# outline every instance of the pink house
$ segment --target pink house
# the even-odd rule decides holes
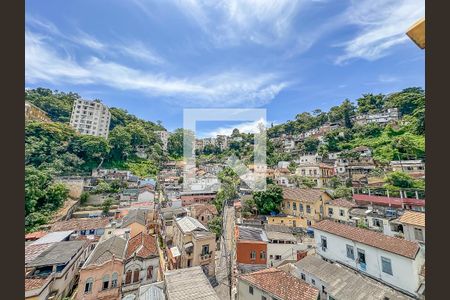
[[[127,246],[127,240],[118,236],[112,236],[112,237],[98,244],[81,269],[80,274],[79,285],[76,299],[91,300],[101,300],[120,299],[121,293],[122,274],[123,274],[125,253]]]

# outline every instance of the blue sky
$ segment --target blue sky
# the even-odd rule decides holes
[[[76,92],[86,99],[100,98],[105,104],[122,108],[146,120],[161,120],[166,128],[172,130],[182,126],[183,108],[267,108],[267,122],[276,124],[295,118],[295,114],[319,108],[326,111],[346,98],[354,100],[364,93],[388,93],[412,86],[425,86],[424,51],[418,48],[405,34],[407,28],[424,15],[424,0],[298,0],[231,0],[227,1],[165,0],[128,0],[66,1],[42,0],[26,2],[25,62],[26,88],[41,87]],[[234,126],[249,131],[255,123],[206,122],[198,126],[200,136],[229,132]]]

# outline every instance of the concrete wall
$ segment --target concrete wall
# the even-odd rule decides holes
[[[249,242],[243,241],[237,241],[236,247],[237,259],[237,263],[250,264],[260,264],[267,265],[267,244],[260,242],[260,243],[248,241]],[[266,254],[266,258],[261,260],[260,254],[263,250]],[[251,254],[252,250],[256,252],[256,259],[251,259]]]
[[[297,251],[307,250],[307,246],[304,244],[283,244],[267,243],[267,267],[272,267],[271,262],[275,268],[277,266],[285,260],[296,260],[297,256]],[[276,255],[280,255],[282,259],[278,260],[275,259]],[[273,256],[273,258],[270,257]]]
[[[244,280],[238,279],[237,295],[237,299],[240,300],[261,300],[263,295],[264,296],[265,296],[267,300],[273,299],[271,295],[259,289],[252,285],[253,289],[253,294],[249,294],[249,288],[250,284]]]
[[[406,240],[412,241],[425,242],[425,229],[424,227],[409,225],[405,224],[403,225],[404,231],[404,236]],[[416,240],[414,227],[415,228],[419,228],[422,229],[423,241]]]
[[[56,181],[54,182],[60,182],[66,185],[66,186],[69,190],[69,196],[72,198],[76,199],[80,198],[82,191],[83,193],[84,183],[84,179],[82,178],[71,178],[67,179],[63,178],[58,178],[54,180]]]

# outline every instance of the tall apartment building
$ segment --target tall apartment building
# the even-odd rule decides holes
[[[80,133],[89,135],[100,136],[107,138],[109,133],[109,130],[111,115],[107,106],[96,100],[90,101],[79,99],[74,102],[70,121],[70,125],[74,128]]]

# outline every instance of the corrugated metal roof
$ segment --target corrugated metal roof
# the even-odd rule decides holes
[[[71,235],[74,231],[75,230],[69,230],[67,231],[61,231],[51,232],[35,241],[30,244],[33,245],[46,244],[49,243],[60,242],[64,240]]]
[[[166,298],[164,292],[164,282],[156,282],[151,284],[143,285],[139,288],[139,300],[165,300]]]
[[[165,279],[167,291],[167,300],[197,300],[201,299],[206,300],[219,300],[219,298],[209,282],[201,267],[199,266],[189,268],[165,272]]]

